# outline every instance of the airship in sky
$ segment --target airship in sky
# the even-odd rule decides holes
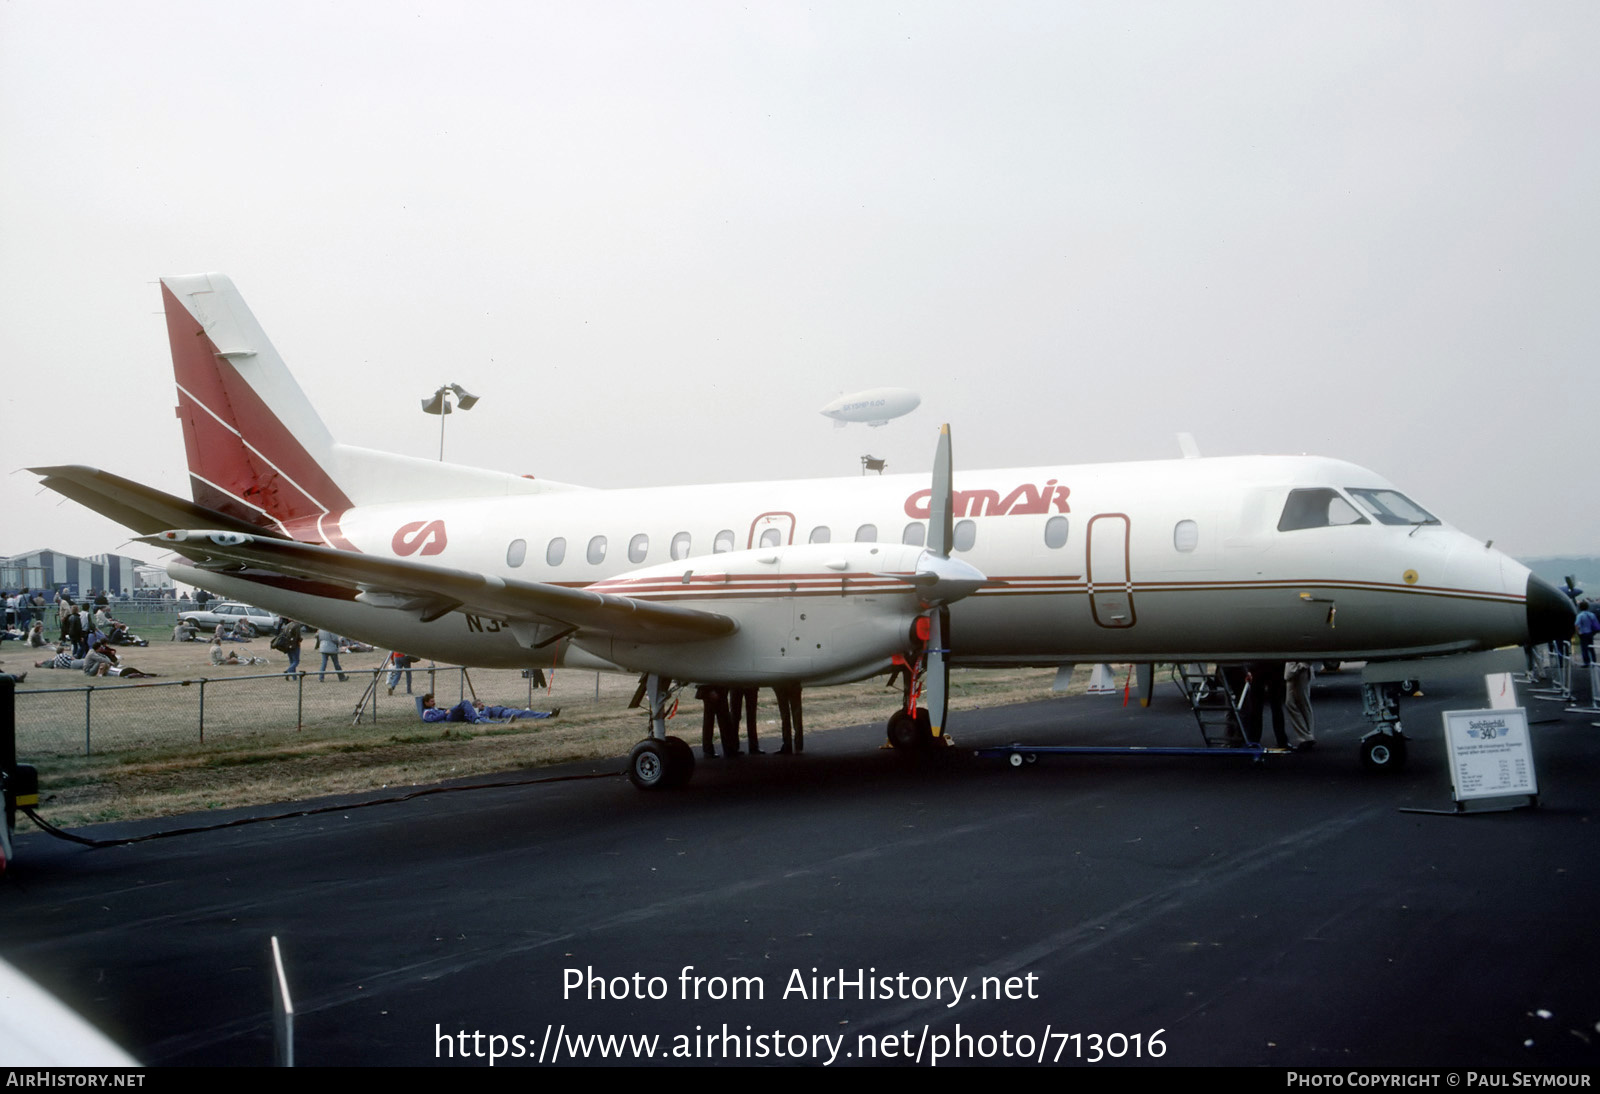
[[[909,389],[887,387],[870,389],[840,396],[819,410],[821,414],[834,420],[836,428],[855,422],[875,427],[913,411],[920,403],[920,396]]]

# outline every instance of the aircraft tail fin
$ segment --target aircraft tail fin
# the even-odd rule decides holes
[[[294,526],[315,527],[318,518],[360,505],[429,497],[480,497],[576,489],[563,484],[338,444],[301,389],[230,279],[219,273],[161,278],[162,290],[194,502],[259,527],[276,528],[294,534]]]

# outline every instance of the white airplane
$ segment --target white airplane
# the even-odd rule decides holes
[[[1084,662],[1231,661],[1272,658],[1353,660],[1448,655],[1568,637],[1574,613],[1569,599],[1520,564],[1435,518],[1374,473],[1341,461],[1307,457],[1242,457],[952,472],[948,426],[941,436],[932,481],[902,475],[602,491],[337,444],[227,277],[207,273],[161,281],[194,498],[191,502],[89,467],[38,467],[45,484],[189,559],[168,567],[174,578],[381,645],[440,660],[480,666],[573,666],[644,674],[650,695],[651,734],[634,749],[629,772],[642,788],[682,783],[693,769],[689,745],[666,735],[663,712],[673,681],[737,685],[838,684],[887,672],[897,656],[914,665],[927,702],[890,717],[890,741],[911,748],[943,735],[949,666],[1050,666]]]

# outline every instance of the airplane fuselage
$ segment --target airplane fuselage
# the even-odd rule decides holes
[[[1394,491],[1374,473],[1341,461],[1310,457],[1231,457],[960,472],[955,477],[955,553],[995,582],[951,606],[952,664],[978,666],[1048,665],[1099,660],[1238,660],[1262,657],[1357,658],[1442,654],[1527,642],[1528,569],[1445,523],[1384,523],[1348,491]],[[411,558],[449,568],[573,587],[595,586],[632,596],[717,609],[719,600],[766,601],[759,649],[749,636],[720,639],[726,682],[856,679],[887,668],[886,654],[850,664],[824,656],[852,625],[898,628],[900,616],[882,610],[897,597],[915,615],[914,594],[809,565],[759,581],[762,549],[812,542],[817,562],[862,542],[921,544],[927,535],[929,488],[923,476],[902,475],[409,501],[357,507],[322,519],[317,528],[331,544],[382,557]],[[535,649],[504,620],[454,611],[430,622],[278,576],[215,573],[184,565],[172,567],[179,579],[406,652],[474,665],[514,667],[555,663],[631,669],[629,652],[577,633]],[[1335,494],[1359,521],[1283,528],[1292,492],[1322,503]],[[717,581],[721,564],[737,561],[741,576]],[[829,640],[812,643],[806,626],[827,628]],[[625,575],[651,567],[652,580],[629,581]],[[674,581],[678,565],[693,578]]]

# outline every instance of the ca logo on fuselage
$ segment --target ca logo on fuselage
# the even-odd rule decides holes
[[[427,555],[439,555],[448,544],[443,520],[428,521],[413,521],[401,526],[394,535],[391,546],[395,554],[403,556],[414,554]]]

